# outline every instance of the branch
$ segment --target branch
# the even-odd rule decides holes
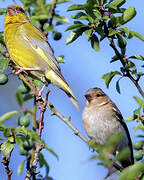
[[[48,101],[47,105],[52,112],[52,115],[56,115],[58,117],[72,129],[75,135],[79,136],[84,142],[88,144],[88,140],[82,135],[84,134],[81,134],[75,126],[70,122],[71,118],[71,117],[66,118],[56,110],[56,108],[49,102]]]
[[[3,158],[2,162],[4,166],[5,170],[5,173],[6,171],[8,178],[7,176],[7,180],[11,180],[11,176],[13,172],[9,169],[9,166],[12,150],[9,154],[8,158],[6,158],[6,156],[1,157]]]
[[[115,45],[114,42],[113,38],[109,38],[110,42],[111,42],[110,45],[113,49],[115,53],[120,60],[120,61],[124,68],[125,68],[125,58],[121,56],[121,55]],[[144,93],[139,84],[137,80],[136,81],[127,69],[125,69],[126,71],[126,75],[125,76],[129,78],[134,84],[138,90],[140,94],[144,97]]]
[[[129,70],[128,71],[125,67],[126,65],[125,61],[126,63],[126,58],[120,54],[120,53],[115,45],[114,41],[114,37],[110,37],[108,36],[109,32],[107,25],[105,21],[103,21],[104,27],[105,36],[107,37],[110,42],[110,45],[114,51],[116,55],[119,59],[122,65],[125,69],[126,73],[125,76],[129,78],[133,83],[135,85],[139,92],[143,97],[144,99],[144,92],[140,86],[138,82],[139,79],[136,79],[136,81],[130,73]]]
[[[53,0],[51,10],[51,16],[49,22],[50,27],[52,25],[53,17],[54,19],[56,5],[58,0]]]

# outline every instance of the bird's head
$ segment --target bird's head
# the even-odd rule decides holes
[[[89,89],[86,93],[85,96],[87,105],[95,103],[93,104],[95,104],[99,105],[103,103],[108,101],[108,96],[99,88],[91,88],[93,89]]]
[[[7,9],[7,14],[5,18],[5,25],[15,23],[21,23],[26,22],[28,21],[26,15],[25,16],[25,11],[18,5],[10,5],[12,6],[8,6]]]

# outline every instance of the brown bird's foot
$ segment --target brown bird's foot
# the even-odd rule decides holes
[[[37,91],[37,90],[34,92],[31,93],[36,96],[36,101],[39,102],[37,101],[42,101],[42,96],[44,89],[46,85],[44,84],[40,90],[41,91]]]
[[[19,75],[21,72],[28,71],[38,71],[40,69],[38,68],[26,68],[18,66],[14,66],[13,68],[13,72],[15,75]]]
[[[37,101],[42,99],[42,95],[44,91],[44,89],[46,85],[44,84],[36,96],[36,99]]]

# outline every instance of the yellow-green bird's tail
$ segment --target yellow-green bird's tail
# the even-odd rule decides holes
[[[62,75],[58,73],[58,74],[53,71],[54,70],[49,70],[45,75],[46,79],[50,80],[52,84],[56,85],[57,86],[63,90],[69,97],[72,102],[75,106],[78,111],[79,109],[78,103],[77,101],[73,94],[68,85],[63,78],[63,77]]]

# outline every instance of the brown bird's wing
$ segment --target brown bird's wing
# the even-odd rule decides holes
[[[117,117],[117,118],[123,127],[126,133],[128,140],[128,145],[130,149],[130,156],[131,164],[130,163],[129,161],[125,160],[121,162],[123,167],[127,167],[128,166],[134,164],[133,148],[133,147],[130,135],[128,129],[127,125],[126,124],[123,119],[122,115],[119,110],[113,102],[111,100],[111,102],[113,105],[113,110],[115,113]]]

